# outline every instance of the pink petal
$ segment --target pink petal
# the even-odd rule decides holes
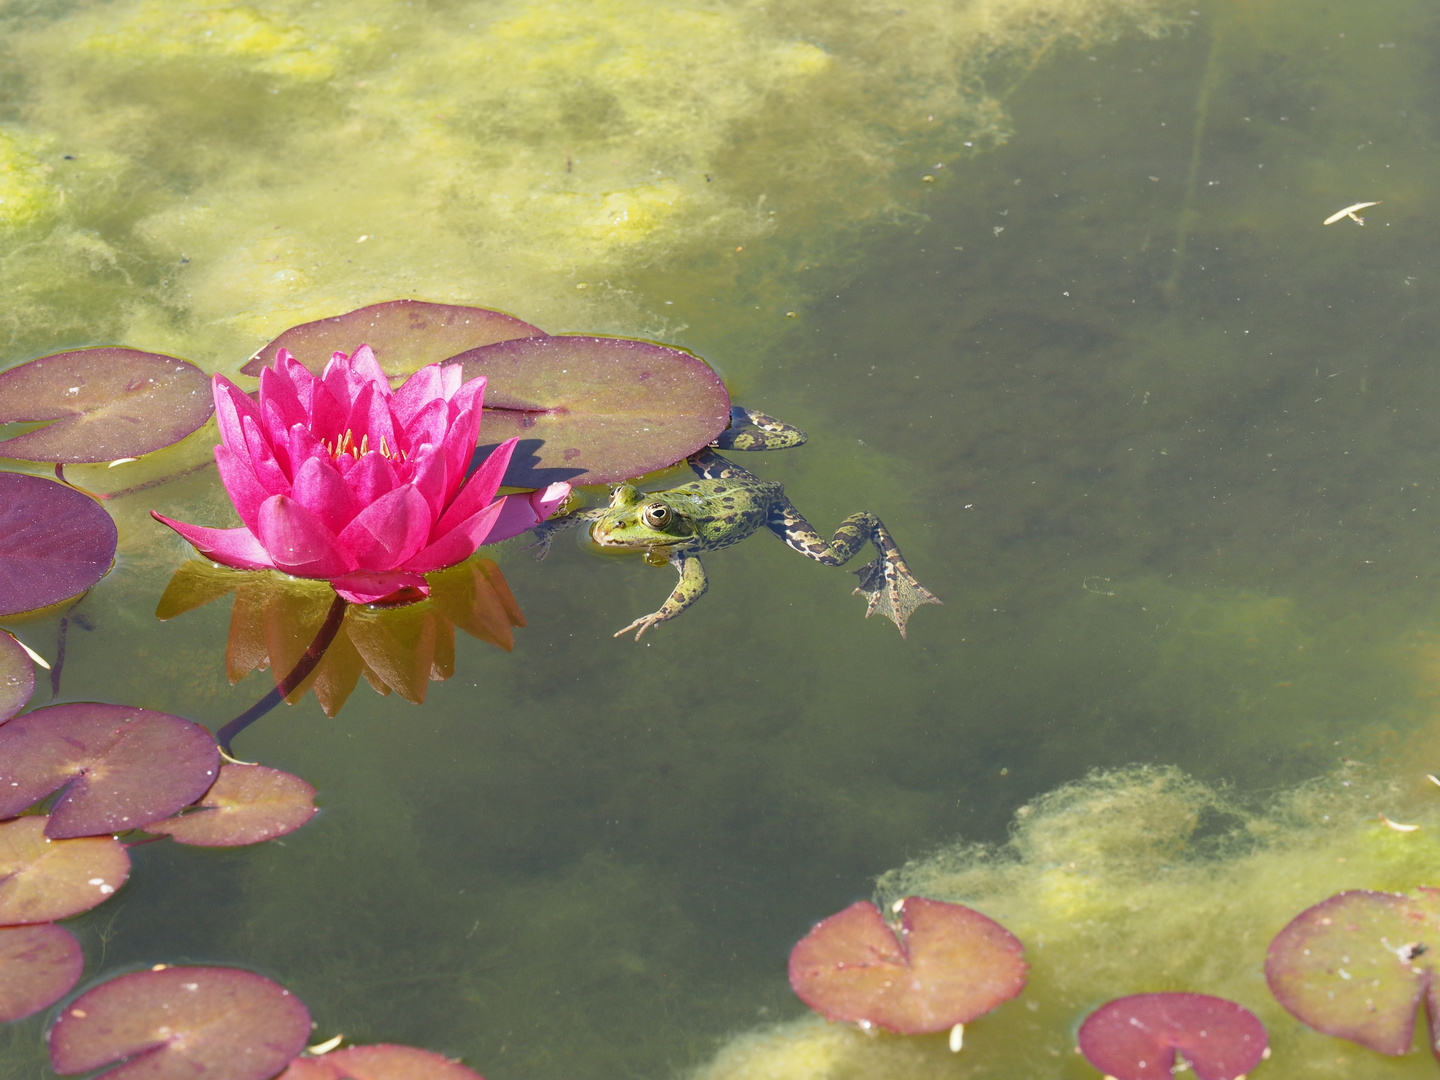
[[[261,370],[259,394],[262,414],[266,416],[267,426],[274,424],[270,429],[272,438],[278,441],[293,424],[308,422],[308,411],[301,402],[296,387],[289,377],[273,368],[268,367]],[[269,410],[272,406],[278,413],[278,423],[272,422]]]
[[[518,535],[544,521],[568,498],[571,488],[568,483],[561,482],[550,485],[546,488],[524,495],[508,495],[502,501],[505,507],[485,543],[497,543]]]
[[[434,398],[425,404],[404,426],[401,436],[401,447],[409,452],[426,442],[438,447],[442,445],[450,426],[447,403],[442,398]]]
[[[267,400],[262,403],[263,424],[260,429],[265,443],[265,447],[273,455],[282,474],[288,478],[293,477],[294,471],[287,447],[288,434],[290,429],[286,423],[281,408],[272,401]],[[256,456],[256,452],[252,450],[252,457]]]
[[[313,407],[313,389],[321,383],[284,348],[278,350],[274,369],[288,379],[295,391],[297,398],[307,415],[311,414]]]
[[[518,442],[518,438],[512,438],[499,445],[470,477],[434,528],[437,538],[448,532],[492,502]]]
[[[260,427],[251,417],[242,417],[242,425],[249,450],[249,461],[260,483],[272,494],[287,494],[290,487],[290,479],[282,470],[274,454],[268,438],[262,434]]]
[[[350,363],[353,371],[358,377],[375,384],[383,393],[388,398],[391,394],[388,377],[381,368],[370,346],[362,343],[350,358]]]
[[[363,604],[377,602],[404,588],[416,589],[422,596],[429,596],[429,586],[424,577],[419,574],[397,570],[384,572],[370,571],[359,571],[331,581],[331,585],[340,596],[349,602]]]
[[[449,497],[452,501],[457,495],[474,455],[481,422],[481,411],[478,407],[463,411],[453,418],[443,442],[451,484]]]
[[[371,451],[357,461],[352,458],[354,464],[346,466],[343,461],[338,462],[342,475],[361,506],[369,505],[388,493],[398,485],[398,478],[392,463],[377,452]]]
[[[422,444],[411,458],[410,484],[421,494],[430,510],[432,524],[440,518],[445,508],[447,491],[447,464],[443,454],[434,446]]]
[[[359,568],[386,571],[405,565],[424,545],[430,533],[433,519],[424,498],[412,486],[406,485],[390,492],[362,510],[339,535],[340,544],[355,557]]]
[[[324,369],[322,380],[342,404],[352,407],[363,388],[367,386],[375,387],[383,397],[389,397],[391,392],[388,381],[369,347],[362,344],[348,359],[341,351],[334,353]]]
[[[504,499],[485,506],[458,526],[446,532],[404,564],[406,569],[418,572],[427,572],[456,564],[465,560],[482,544],[487,542],[504,507]]]
[[[287,496],[275,495],[260,507],[258,537],[276,567],[295,576],[328,579],[341,576],[359,568],[357,560],[315,514]]]
[[[297,474],[291,497],[311,511],[337,536],[362,511],[362,505],[355,498],[351,490],[328,457],[313,456],[305,460]]]
[[[350,424],[358,440],[363,435],[368,436],[368,449],[378,451],[383,448],[389,453],[394,453],[397,446],[395,422],[389,407],[390,395],[373,388],[370,393],[357,395],[350,417]]]
[[[441,365],[442,381],[442,395],[447,401],[452,399],[461,386],[463,378],[463,366],[457,363]]]
[[[288,459],[295,465],[292,475],[296,474],[305,461],[311,458],[322,458],[333,462],[329,451],[319,443],[314,434],[303,424],[297,424],[286,434],[286,451]]]
[[[214,448],[215,458],[222,483],[243,523],[252,533],[257,526],[259,506],[275,492],[267,491],[259,481],[248,459],[222,443]]]
[[[250,570],[273,569],[275,565],[257,538],[247,528],[221,529],[193,525],[177,521],[151,511],[152,517],[176,531],[201,554],[215,562],[236,568]]]
[[[313,380],[309,421],[308,426],[317,438],[333,443],[343,436],[348,415],[348,406],[340,403],[327,385],[317,380]]]
[[[456,415],[465,410],[471,408],[478,409],[483,407],[483,399],[487,384],[486,376],[480,376],[463,384],[448,398],[452,407],[452,415]],[[455,370],[460,371],[460,365],[454,365]]]
[[[262,417],[257,403],[223,376],[215,375],[212,380],[212,392],[215,400],[217,421],[223,443],[239,453],[247,453],[246,442],[241,423],[242,417],[249,416],[258,423]]]
[[[433,400],[445,401],[444,378],[438,365],[429,365],[412,374],[394,394],[391,404],[391,408],[397,422],[408,431],[412,425],[414,416]]]

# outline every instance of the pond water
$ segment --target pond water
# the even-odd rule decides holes
[[[266,717],[237,740],[237,754],[306,777],[322,815],[285,840],[223,854],[160,844],[138,849],[127,888],[78,920],[90,981],[157,962],[241,964],[279,980],[308,1003],[322,1038],[411,1043],[461,1058],[490,1078],[1095,1076],[1071,1051],[1075,1024],[1101,1000],[1138,990],[1191,989],[1233,996],[1266,1019],[1281,1075],[1433,1075],[1423,1050],[1392,1060],[1307,1031],[1267,999],[1263,946],[1294,912],[1342,888],[1407,888],[1434,878],[1440,686],[1439,218],[1426,195],[1440,138],[1440,25],[1430,4],[1214,0],[1175,7],[1130,0],[670,5],[656,2],[65,3],[0,2],[0,365],[99,342],[173,353],[227,374],[286,326],[399,296],[501,308],[547,329],[643,336],[691,348],[723,373],[735,399],[806,429],[804,448],[743,458],[825,531],[857,509],[877,512],[942,605],[917,611],[906,639],[864,610],[847,573],[806,561],[764,536],[707,557],[710,594],[638,643],[611,633],[661,603],[672,575],[563,541],[539,564],[512,543],[492,550],[528,619],[510,654],[460,637],[453,674],[419,706],[360,687],[333,720],[309,697]],[[1030,950],[1033,985],[948,1055],[943,1039],[868,1038],[810,1022],[786,983],[785,955],[813,922],[876,890],[914,890],[972,902],[1013,928]],[[226,682],[227,600],[160,623],[155,602],[189,550],[147,513],[222,524],[230,511],[211,469],[109,503],[122,531],[118,564],[71,618],[59,698],[139,704],[219,726],[267,692],[268,672]],[[43,1015],[0,1033],[0,1073],[44,1077]],[[52,656],[59,615],[5,625]],[[1377,824],[1377,809],[1427,828],[1401,836]],[[1343,206],[1373,201],[1363,221],[1320,222]],[[203,459],[214,428],[171,454]]]

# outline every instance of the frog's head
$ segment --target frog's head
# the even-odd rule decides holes
[[[646,551],[653,554],[662,553],[672,547],[683,546],[694,537],[696,530],[693,518],[687,513],[683,497],[673,492],[642,493],[630,484],[620,484],[613,490],[609,509],[591,527],[590,534],[593,541],[602,547]]]

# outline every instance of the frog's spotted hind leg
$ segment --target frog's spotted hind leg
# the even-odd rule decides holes
[[[672,619],[703,595],[709,589],[707,576],[699,559],[682,551],[672,550],[669,554],[669,564],[675,567],[680,577],[673,591],[659,610],[636,620],[612,636],[619,637],[634,629],[637,643],[645,631],[658,623]]]
[[[760,482],[758,477],[720,455],[707,446],[688,458],[687,462],[700,479],[707,480],[733,479]]]
[[[894,622],[904,639],[908,618],[921,604],[942,603],[915,578],[885,525],[873,514],[866,512],[853,514],[842,522],[828,544],[787,499],[781,499],[772,506],[766,525],[791,548],[826,565],[840,566],[847,562],[870,540],[878,551],[877,557],[858,571],[859,583],[854,591],[867,597],[867,618],[878,610]]]
[[[802,445],[808,437],[805,432],[765,414],[738,406],[732,406],[729,426],[709,446],[723,450],[756,451],[785,449]]]

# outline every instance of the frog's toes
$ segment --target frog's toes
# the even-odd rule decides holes
[[[548,530],[542,533],[537,529],[535,533],[536,539],[521,549],[523,551],[532,551],[535,561],[542,561],[548,553],[554,534]]]
[[[662,616],[660,612],[656,612],[637,619],[630,624],[615,633],[613,637],[617,638],[626,634],[632,630],[636,631],[634,640],[639,641],[646,630],[659,623],[665,621],[666,617]]]
[[[922,604],[941,602],[918,581],[898,553],[887,556],[879,556],[856,572],[859,582],[854,592],[867,598],[867,618],[878,610],[897,625],[902,637],[906,637],[906,625],[911,614]]]

